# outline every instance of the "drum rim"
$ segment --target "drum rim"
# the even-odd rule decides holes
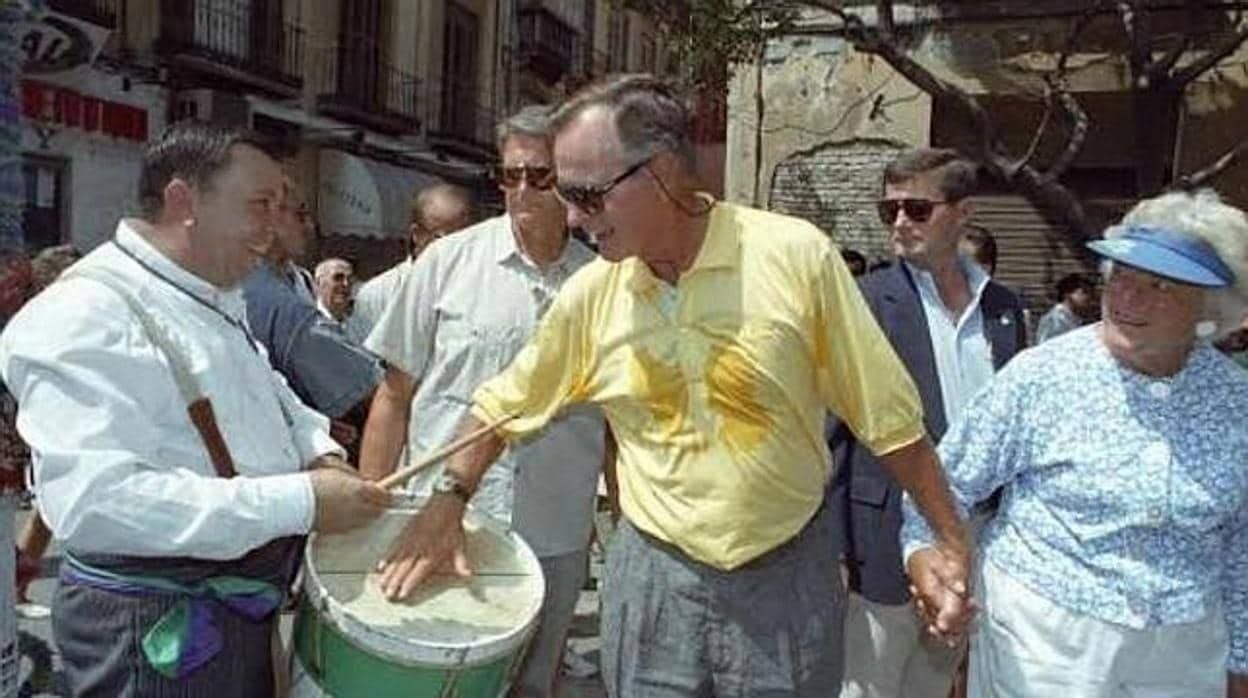
[[[537,579],[537,594],[523,614],[524,622],[505,632],[484,637],[472,643],[450,643],[418,642],[375,629],[357,617],[326,592],[320,576],[314,567],[314,547],[318,533],[310,534],[305,546],[303,587],[310,600],[313,612],[321,613],[327,622],[332,622],[347,641],[364,651],[377,654],[389,661],[411,666],[432,666],[445,667],[487,664],[518,651],[536,626],[545,597],[545,581],[543,571],[536,555],[520,536],[492,518],[473,509],[470,504],[465,517],[471,524],[480,526],[509,541]],[[415,513],[419,506],[402,506],[391,510]],[[423,504],[423,498],[416,498],[414,505]]]

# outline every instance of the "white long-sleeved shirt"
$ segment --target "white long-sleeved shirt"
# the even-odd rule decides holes
[[[309,532],[315,511],[311,480],[301,469],[320,455],[342,450],[328,435],[328,420],[299,401],[243,330],[244,306],[240,290],[224,291],[172,263],[122,221],[115,240],[88,254],[78,265],[101,268],[124,282],[180,351],[211,404],[240,477],[218,478],[162,353],[151,343],[133,311],[112,288],[83,277],[63,279],[29,302],[0,335],[0,374],[19,402],[18,430],[32,448],[36,491],[43,518],[71,551],[230,560],[274,538]]]

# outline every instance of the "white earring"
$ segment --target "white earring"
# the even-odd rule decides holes
[[[1216,322],[1208,320],[1196,323],[1195,332],[1197,336],[1202,339],[1206,339],[1212,336],[1216,333],[1218,326]]]

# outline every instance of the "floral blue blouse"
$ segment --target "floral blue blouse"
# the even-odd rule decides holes
[[[1248,374],[1204,342],[1198,343],[1181,372],[1164,380],[1139,374],[1114,360],[1098,337],[1099,324],[1079,329],[1020,354],[970,403],[938,448],[960,505],[966,510],[1003,487],[1002,505],[981,536],[980,553],[1037,593],[1074,612],[1133,628],[1198,621],[1212,613],[1225,613],[1230,635],[1229,671],[1248,675],[1248,424]],[[908,499],[901,542],[908,547],[932,540],[931,532]]]

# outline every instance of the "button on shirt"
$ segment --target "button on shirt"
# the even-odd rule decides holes
[[[789,540],[806,525],[823,500],[831,462],[823,436],[823,420],[828,408],[843,418],[874,453],[887,453],[923,438],[920,403],[913,383],[873,318],[840,256],[822,233],[805,221],[720,202],[711,211],[701,251],[674,287],[657,278],[637,257],[615,263],[595,260],[564,286],[532,341],[504,373],[483,385],[474,396],[474,413],[486,422],[511,413],[519,417],[502,428],[518,439],[536,432],[569,404],[592,403],[603,407],[618,442],[620,495],[624,515],[642,531],[677,546],[690,557],[722,569],[732,570]]]
[[[991,347],[984,330],[983,314],[980,310],[980,300],[990,278],[979,266],[963,258],[958,259],[959,266],[966,279],[972,295],[972,299],[957,318],[941,299],[932,274],[907,263],[905,267],[917,287],[927,323],[936,367],[939,378],[946,421],[951,422],[960,414],[965,405],[976,392],[991,381],[994,371]]]
[[[206,559],[233,559],[277,537],[307,533],[313,521],[314,503],[310,479],[301,467],[321,454],[342,451],[328,435],[328,419],[302,405],[242,330],[244,306],[240,291],[221,291],[169,261],[122,221],[114,243],[102,245],[78,263],[113,275],[130,290],[183,354],[196,381],[211,400],[220,429],[241,477],[218,478],[162,353],[151,344],[135,314],[114,290],[82,276],[58,281],[25,306],[0,337],[0,373],[19,401],[18,429],[33,451],[34,478],[41,512],[58,538],[75,551],[147,556],[183,556]],[[197,302],[144,269],[119,246],[203,302]]]
[[[460,233],[434,241],[416,261],[364,345],[413,376],[418,385],[410,410],[408,454],[428,454],[452,440],[457,425],[471,407],[471,395],[483,381],[505,369],[532,334],[561,286],[595,254],[570,235],[560,258],[543,271],[525,257],[517,246],[510,218],[504,215],[480,223]],[[588,545],[596,489],[604,448],[604,428],[600,410],[583,408],[566,411],[542,436],[513,444],[486,474],[473,500],[474,505],[513,526],[542,558],[577,551]],[[418,493],[428,493],[438,469],[432,468],[412,479],[409,488]]]
[[[983,554],[1018,581],[1067,610],[1131,628],[1194,622],[1218,612],[1225,613],[1231,639],[1230,670],[1248,675],[1248,459],[1248,433],[1242,418],[1248,411],[1248,376],[1207,344],[1198,342],[1179,374],[1161,380],[1134,372],[1113,358],[1098,337],[1099,325],[1073,331],[1015,357],[988,389],[976,396],[942,440],[939,451],[960,506],[969,507],[1004,486],[1001,507],[982,536]],[[909,501],[902,536],[908,546],[933,539]]]

